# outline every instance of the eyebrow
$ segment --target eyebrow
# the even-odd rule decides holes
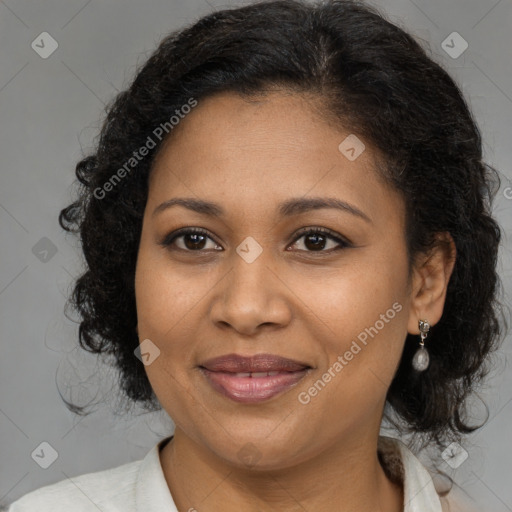
[[[367,222],[372,223],[371,219],[363,212],[353,205],[337,198],[323,197],[313,197],[309,198],[294,198],[287,200],[279,205],[278,212],[282,217],[288,217],[320,209],[337,209],[349,213],[362,219]],[[192,211],[205,215],[215,217],[222,217],[225,213],[224,209],[219,205],[212,202],[194,198],[173,198],[162,203],[156,207],[151,216],[153,216],[174,206],[181,206]]]

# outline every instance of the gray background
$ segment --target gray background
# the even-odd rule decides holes
[[[132,78],[136,65],[144,61],[165,34],[217,8],[242,4],[200,0],[175,1],[93,0],[48,0],[39,3],[22,0],[0,1],[0,211],[1,233],[0,305],[1,331],[0,384],[0,504],[8,504],[32,489],[87,472],[113,467],[143,457],[156,442],[171,431],[172,423],[165,414],[137,415],[123,419],[101,402],[96,413],[84,418],[73,415],[63,404],[57,389],[67,398],[83,403],[94,398],[115,403],[117,390],[114,374],[77,348],[77,326],[64,316],[63,307],[73,279],[80,271],[81,259],[78,243],[71,237],[65,237],[57,222],[58,211],[73,198],[74,165],[90,149],[102,118],[104,104]],[[389,0],[378,3],[391,19],[431,45],[433,57],[450,71],[462,88],[483,132],[486,160],[502,172],[502,185],[495,202],[495,214],[507,232],[511,233],[512,191],[511,156],[512,110],[512,0]],[[508,366],[512,349],[509,336],[495,362],[495,370],[480,393],[489,407],[491,418],[485,427],[468,439],[469,458],[455,471],[445,462],[442,467],[489,511],[512,511],[511,462],[512,380]],[[504,236],[499,268],[504,286],[502,301],[511,305],[512,269],[510,237]],[[44,60],[30,45],[43,32],[48,32],[59,43],[56,51]],[[30,455],[45,441],[58,452],[58,458],[47,470],[40,467]],[[455,30],[470,44],[459,58],[451,58],[441,44]]]

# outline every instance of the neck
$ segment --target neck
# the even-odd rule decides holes
[[[177,427],[173,439],[165,445],[159,455],[166,480],[178,510],[209,512],[232,512],[242,510],[249,512],[268,512],[278,510],[296,511],[312,510],[354,512],[364,510],[376,510],[384,512],[403,512],[403,489],[388,478],[378,459],[377,448],[377,435],[367,439],[359,437],[352,442],[344,440],[334,444],[314,458],[295,466],[283,469],[262,471],[236,466],[220,458],[188,437],[182,430]]]

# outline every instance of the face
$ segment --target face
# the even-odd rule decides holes
[[[201,101],[174,130],[153,165],[136,270],[136,295],[139,341],[150,339],[151,354],[160,354],[145,368],[155,394],[180,431],[209,452],[234,465],[244,465],[244,450],[256,450],[259,468],[282,468],[314,457],[341,443],[357,444],[378,434],[386,393],[398,365],[410,321],[411,308],[404,226],[404,205],[400,196],[376,177],[374,153],[368,143],[360,156],[350,151],[350,139],[340,146],[350,133],[323,121],[309,98],[276,92],[250,101],[226,92]],[[301,362],[307,369],[265,377],[222,375],[205,372],[202,366],[212,358],[231,354],[246,356],[269,354]],[[178,197],[215,203],[218,213],[179,205],[159,206]],[[296,202],[313,199],[336,200],[345,207],[305,207]],[[191,233],[175,233],[183,228],[197,230]],[[256,377],[266,379],[251,388]]]

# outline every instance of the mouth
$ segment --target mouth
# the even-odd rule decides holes
[[[246,357],[235,354],[229,354],[205,361],[199,368],[209,384],[214,390],[236,402],[249,403],[255,403],[267,400],[296,386],[313,368],[306,363],[270,354],[261,354]]]

